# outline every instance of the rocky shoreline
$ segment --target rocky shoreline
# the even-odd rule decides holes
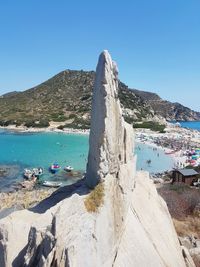
[[[54,188],[34,188],[33,190],[29,190],[23,189],[13,192],[8,193],[2,192],[0,192],[0,219],[4,218],[5,217],[14,211],[18,210],[27,209],[33,207],[43,200],[50,196],[56,189]]]

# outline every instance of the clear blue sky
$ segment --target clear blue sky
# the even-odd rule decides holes
[[[96,66],[98,55],[103,49],[108,49],[114,59],[118,64],[121,80],[131,87],[156,92],[162,97],[175,102],[177,101],[194,109],[200,111],[200,0],[185,1],[181,0],[127,0],[122,1],[112,0],[91,1],[50,0],[7,0],[0,3],[0,94],[10,91],[27,89],[38,84],[65,69],[76,69],[93,70]]]

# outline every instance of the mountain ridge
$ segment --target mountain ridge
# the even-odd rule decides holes
[[[188,113],[187,117],[191,116],[189,115],[190,113],[192,117],[196,117],[196,120],[200,120],[199,119],[200,112],[196,111],[193,110],[177,102],[171,102],[167,100],[161,98],[157,93],[139,90],[137,89],[132,89],[136,95],[140,96],[143,99],[147,100],[148,102],[155,111],[159,108],[160,110],[159,115],[161,115],[163,117],[168,120],[184,120],[184,117],[181,117],[181,114],[178,114],[178,118],[177,119],[176,113],[176,109],[183,110],[187,111]],[[172,113],[168,113],[168,117],[167,118],[165,113],[164,115],[163,105],[168,105],[172,109]],[[173,113],[174,110],[174,115]]]
[[[90,116],[92,93],[92,89],[94,85],[95,71],[64,70],[35,87],[19,92],[16,91],[4,94],[0,99],[0,123],[2,126],[11,124],[33,126],[36,124],[39,126],[48,126],[49,121],[66,122],[68,127],[89,128],[90,126]],[[141,91],[137,89],[132,89],[119,80],[119,96],[124,116],[126,120],[132,123],[136,121],[153,120],[200,120],[200,112],[196,112],[178,103],[172,103],[162,99],[157,94],[145,91]]]

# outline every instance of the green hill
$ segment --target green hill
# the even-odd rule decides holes
[[[95,74],[95,71],[77,71],[67,70],[60,73],[43,83],[31,89],[21,92],[13,92],[3,95],[0,99],[0,125],[5,125],[14,124],[19,125],[24,124],[28,126],[48,126],[49,121],[64,122],[70,127],[81,128],[86,128],[90,127],[90,115],[92,92]],[[123,83],[119,81],[119,96],[122,106],[125,119],[129,122],[147,120],[153,120],[155,115],[170,119],[189,118],[193,120],[200,118],[200,114],[184,107],[179,104],[176,104],[177,109],[172,110],[169,104],[176,105],[169,102],[166,103],[158,97],[148,97],[150,93],[137,90],[131,90]],[[163,110],[165,110],[165,114],[163,114]],[[183,113],[186,112],[187,116]]]

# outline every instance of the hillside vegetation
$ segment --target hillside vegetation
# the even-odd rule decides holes
[[[200,120],[200,112],[196,112],[184,106],[179,103],[172,103],[168,101],[161,99],[157,94],[149,92],[142,91],[134,89],[133,88],[133,92],[142,99],[148,102],[148,103],[154,111],[156,116],[157,115],[161,116],[164,118],[169,121],[177,120],[180,121]]]
[[[28,127],[47,127],[50,121],[64,123],[67,127],[80,128],[90,128],[90,111],[91,107],[92,91],[95,75],[95,71],[77,71],[67,70],[60,73],[43,83],[35,87],[23,92],[13,92],[3,95],[0,99],[0,125],[5,126],[12,124],[20,125],[22,124]],[[170,119],[189,119],[194,120],[200,118],[200,114],[182,106],[179,104],[174,104],[164,101],[154,94],[137,90],[132,90],[123,83],[119,81],[119,96],[123,111],[124,118],[130,123],[141,121],[150,121],[154,120],[155,116]]]

